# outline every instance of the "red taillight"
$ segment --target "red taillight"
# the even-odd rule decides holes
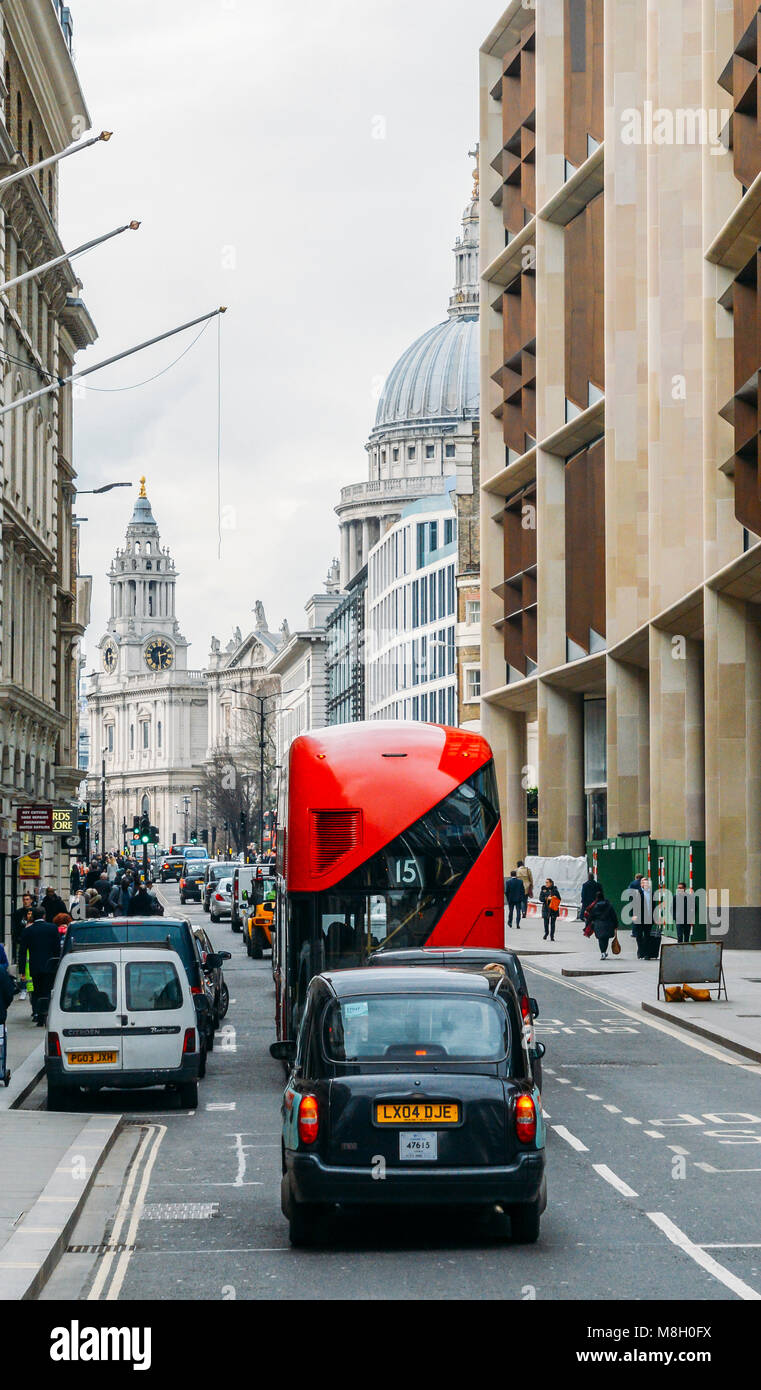
[[[62,1058],[60,1043],[58,1034],[54,1032],[49,1032],[47,1039],[47,1055],[51,1057]]]
[[[301,1099],[298,1114],[298,1132],[300,1141],[304,1144],[309,1145],[313,1144],[317,1137],[319,1122],[319,1110],[317,1098],[312,1095],[303,1095]]]
[[[223,902],[225,897],[221,894],[217,893],[216,895],[215,893],[215,900],[219,902]]]
[[[191,986],[190,991],[192,995],[202,995],[204,992],[203,987],[199,986]]]
[[[525,1023],[531,1020],[531,1010],[528,996],[523,995],[520,1000],[522,1016]]]
[[[185,1032],[183,1047],[183,1055],[196,1053],[196,1030],[193,1028],[188,1028]]]
[[[519,1141],[523,1143],[533,1143],[536,1137],[537,1125],[537,1116],[533,1097],[526,1095],[522,1095],[517,1098],[515,1114],[516,1118],[516,1131]]]
[[[184,878],[180,878],[179,883],[179,887],[182,888],[185,886],[185,882],[186,882]]]

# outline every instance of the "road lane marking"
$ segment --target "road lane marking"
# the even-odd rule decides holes
[[[603,1099],[599,1095],[591,1093],[587,1093],[587,1098],[594,1101],[597,1101]]]
[[[207,1103],[205,1107],[206,1111],[236,1111],[236,1102],[220,1102],[218,1103]]]
[[[126,1241],[127,1249],[119,1257],[111,1286],[106,1296],[106,1301],[117,1301],[133,1254],[138,1230],[153,1169],[160,1145],[167,1131],[167,1126],[157,1126],[156,1137],[146,1161],[144,1171],[127,1232]]]
[[[610,1104],[605,1104],[604,1109],[608,1112],[612,1114],[620,1114],[621,1112],[620,1108],[614,1105]]]
[[[628,1017],[638,1024],[642,1024],[661,1032],[689,1047],[733,1067],[743,1069],[754,1074],[761,1074],[761,1067],[756,1063],[744,1061],[708,1044],[678,1027],[673,1026],[659,1020],[643,1011],[637,1012],[609,998],[605,1008],[611,1007],[618,1012]],[[602,992],[595,992],[545,969],[524,958],[524,968],[535,973],[549,982],[555,983],[581,994],[599,1004],[603,996]]]
[[[568,1130],[565,1126],[559,1125],[553,1125],[552,1128],[555,1133],[569,1144],[572,1148],[578,1152],[589,1152],[588,1148]]]
[[[677,1145],[671,1144],[667,1146],[671,1151],[680,1156],[689,1156],[690,1151],[687,1150]]]
[[[699,1248],[704,1249],[761,1249],[761,1244],[757,1243],[702,1243]]]
[[[566,1078],[562,1078],[558,1077],[557,1080],[557,1084],[571,1084],[570,1079]]]
[[[624,1117],[624,1122],[635,1126],[639,1126],[642,1122],[634,1117]]]
[[[639,1195],[611,1170],[607,1165],[601,1164],[592,1164],[594,1171],[618,1191],[622,1195],[628,1198],[635,1198]]]
[[[656,1130],[652,1129],[647,1129],[643,1131],[647,1135],[655,1139],[664,1139],[665,1137],[662,1133]]]
[[[693,1243],[663,1212],[647,1212],[648,1217],[659,1230],[679,1249],[708,1273],[745,1301],[761,1301],[761,1294],[722,1266],[701,1248]]]
[[[142,1163],[155,1131],[153,1126],[147,1126],[132,1162],[123,1195],[117,1211],[110,1239],[114,1247],[120,1243],[121,1231],[129,1209],[133,1189]],[[88,1301],[99,1300],[109,1274],[116,1252],[105,1255],[88,1296]]]

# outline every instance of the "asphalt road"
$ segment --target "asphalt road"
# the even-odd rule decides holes
[[[512,1246],[507,1220],[496,1213],[458,1216],[407,1212],[400,1216],[337,1218],[330,1248],[292,1252],[279,1206],[279,1108],[284,1074],[267,1052],[273,1033],[273,992],[269,959],[252,963],[226,922],[209,931],[218,948],[234,952],[226,973],[232,999],[225,1032],[210,1057],[198,1111],[189,1115],[158,1091],[118,1098],[129,1123],[104,1167],[67,1254],[42,1295],[46,1299],[347,1299],[734,1300],[761,1298],[761,1069],[605,1001],[578,982],[561,983],[527,962],[530,984],[541,1008],[540,1035],[546,1044],[544,1101],[548,1117],[548,1206],[537,1246]],[[103,1240],[118,1242],[117,1253],[99,1252]],[[114,1110],[114,1097],[102,1096],[95,1106]],[[209,923],[199,907],[189,907],[190,917]],[[173,906],[178,890],[169,884],[164,893]],[[44,1085],[27,1104],[44,1103]]]

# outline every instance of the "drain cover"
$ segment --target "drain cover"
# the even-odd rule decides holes
[[[154,1220],[204,1220],[219,1216],[219,1203],[196,1203],[188,1202],[186,1203],[153,1203],[145,1205],[142,1212],[143,1219]]]
[[[117,1253],[130,1252],[134,1251],[136,1247],[130,1244],[122,1243],[110,1244],[104,1243],[99,1245],[94,1245],[80,1244],[67,1246],[66,1253],[73,1254],[104,1255],[110,1253]]]

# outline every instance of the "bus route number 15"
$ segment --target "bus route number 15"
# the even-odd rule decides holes
[[[419,873],[417,864],[415,858],[408,858],[404,859],[398,858],[392,861],[394,870],[394,881],[396,885],[417,885],[419,882]]]

